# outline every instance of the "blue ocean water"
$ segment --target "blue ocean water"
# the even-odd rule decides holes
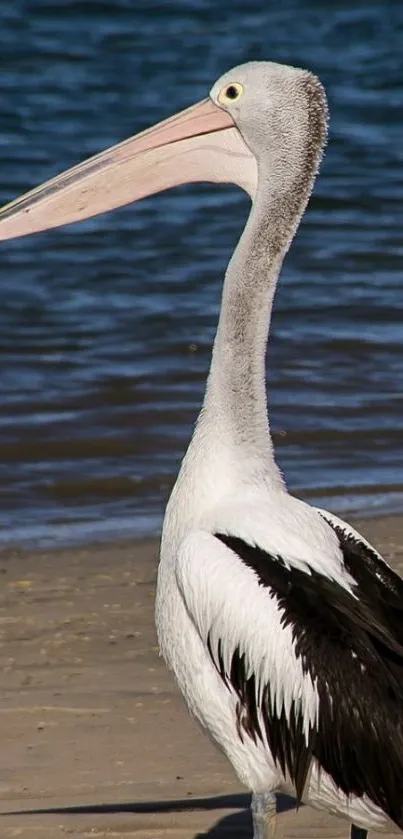
[[[275,308],[268,359],[269,404],[279,461],[292,491],[346,515],[403,511],[403,127],[403,5],[397,0],[285,0],[279,5],[258,0],[219,2],[212,0],[158,0],[15,0],[0,5],[0,200],[2,204],[80,160],[203,98],[218,75],[242,61],[266,59],[308,67],[318,74],[327,88],[332,115],[329,146],[314,196],[283,271]],[[164,506],[200,406],[218,313],[223,272],[246,218],[249,202],[236,188],[199,185],[171,191],[83,224],[0,245],[0,543],[55,543],[158,533]]]

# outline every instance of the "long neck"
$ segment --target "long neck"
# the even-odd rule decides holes
[[[272,306],[282,261],[295,232],[307,198],[302,196],[297,209],[290,210],[293,200],[278,214],[281,204],[258,190],[248,221],[227,270],[224,283],[221,310],[203,406],[167,508],[163,533],[180,540],[190,522],[199,523],[205,513],[242,487],[261,488],[264,484],[269,491],[284,491],[284,482],[275,462],[267,414],[265,376],[265,356]],[[280,238],[278,228],[279,217],[283,224]]]
[[[265,378],[265,356],[273,302],[282,262],[295,234],[311,193],[321,157],[326,135],[327,106],[323,88],[309,73],[300,77],[299,95],[293,97],[293,107],[280,112],[277,122],[273,119],[273,136],[263,154],[258,159],[258,183],[256,196],[244,231],[226,272],[221,310],[203,408],[199,423],[203,435],[203,427],[214,428],[215,436],[225,438],[227,443],[248,468],[250,478],[262,477],[273,485],[282,486],[282,479],[275,463],[267,413]]]
[[[262,475],[273,485],[280,487],[284,484],[275,462],[268,421],[265,376],[265,356],[272,309],[278,278],[282,263],[296,230],[310,191],[301,187],[299,198],[294,191],[270,192],[266,180],[262,179],[246,226],[226,272],[223,291],[221,310],[203,408],[196,435],[214,427],[216,434],[225,436],[226,446],[236,450],[248,464],[252,473]]]
[[[215,340],[203,411],[206,418],[216,417],[216,421],[225,424],[226,434],[235,445],[257,451],[265,457],[272,459],[272,449],[267,412],[265,378],[265,355],[274,297],[284,251],[275,246],[270,223],[270,202],[258,192],[245,229],[228,267],[224,283],[220,317]]]

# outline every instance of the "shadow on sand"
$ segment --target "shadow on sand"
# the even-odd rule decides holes
[[[75,805],[64,807],[54,807],[35,809],[25,809],[4,812],[0,815],[8,816],[56,815],[80,814],[85,815],[130,813],[135,814],[158,814],[199,810],[207,811],[235,809],[241,811],[226,816],[218,821],[211,829],[206,832],[196,834],[194,839],[228,839],[233,836],[239,839],[249,839],[252,835],[252,825],[250,813],[250,796],[245,793],[236,795],[220,796],[208,798],[197,798],[150,802],[121,802],[115,803]],[[294,801],[286,796],[277,796],[277,809],[279,813],[294,808]]]

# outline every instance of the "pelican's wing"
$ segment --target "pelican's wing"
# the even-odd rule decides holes
[[[231,535],[201,531],[190,534],[182,544],[176,567],[178,584],[188,612],[221,678],[233,695],[239,736],[266,742],[276,762],[295,785],[297,797],[301,799],[312,759],[332,778],[338,788],[347,795],[367,796],[403,828],[403,805],[401,782],[403,767],[403,648],[392,627],[382,620],[378,609],[360,601],[359,590],[350,591],[316,570],[303,568],[296,558],[274,555]]]
[[[338,537],[341,552],[345,569],[357,583],[357,592],[360,599],[369,609],[375,620],[388,627],[388,630],[397,642],[403,644],[403,579],[389,565],[370,543],[366,540],[350,525],[327,511],[317,508],[317,512],[324,518]]]

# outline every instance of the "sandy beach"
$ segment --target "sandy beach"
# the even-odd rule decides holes
[[[138,542],[30,553],[10,549],[0,555],[0,744],[0,838],[57,839],[68,837],[120,837],[190,839],[251,836],[247,796],[228,765],[190,719],[172,679],[158,655],[153,619],[157,553],[156,542]],[[280,836],[329,839],[349,836],[347,824],[304,807],[296,814],[291,800],[280,801],[279,832]],[[403,518],[387,517],[354,523],[378,547],[397,569],[403,570]]]

